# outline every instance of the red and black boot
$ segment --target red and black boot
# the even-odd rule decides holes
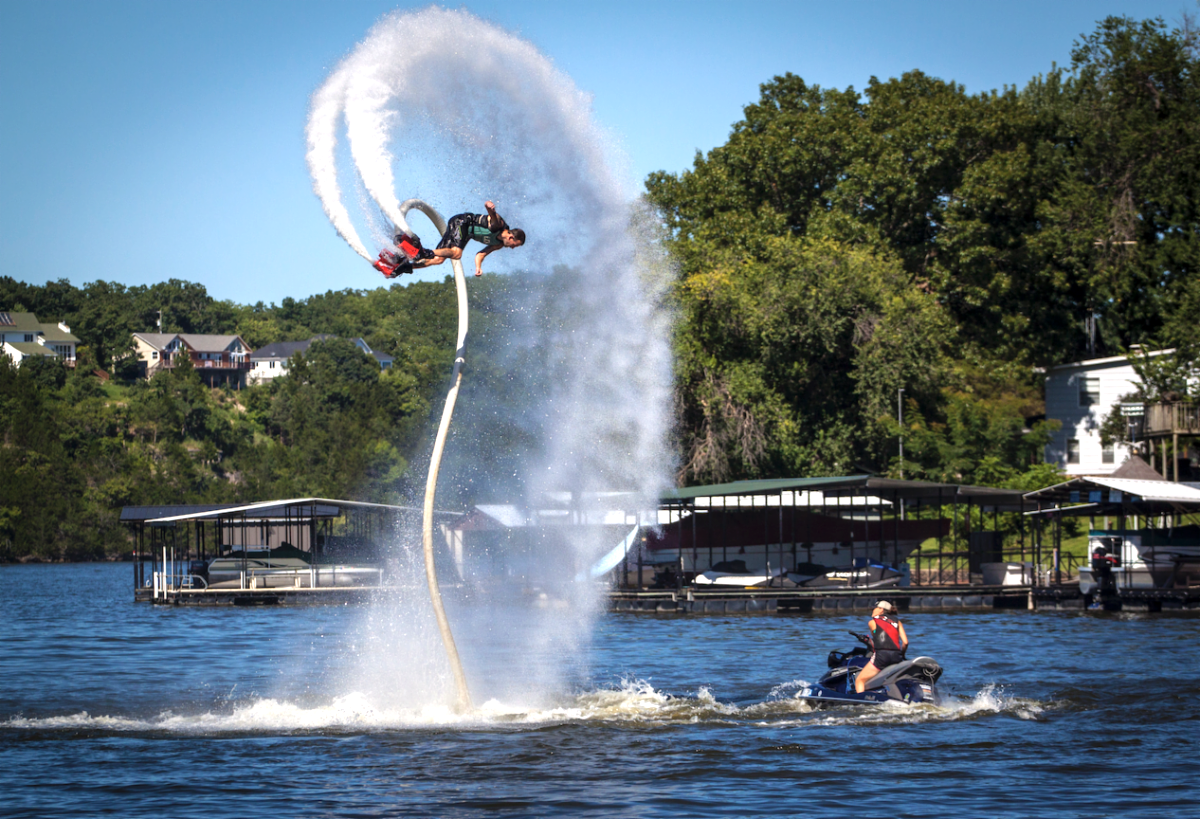
[[[402,255],[386,249],[380,252],[378,260],[373,263],[373,267],[380,271],[385,277],[391,279],[403,274],[412,272],[411,261]]]
[[[419,237],[414,234],[411,236],[402,232],[398,232],[395,237],[395,244],[400,248],[401,252],[407,256],[409,261],[418,261],[434,258],[434,253],[424,248]]]

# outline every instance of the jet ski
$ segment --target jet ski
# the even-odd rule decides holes
[[[942,699],[936,685],[943,672],[941,666],[930,657],[918,657],[885,668],[869,681],[863,694],[854,690],[854,681],[858,673],[870,660],[872,641],[868,635],[848,632],[865,644],[848,652],[831,651],[827,660],[829,670],[817,683],[805,686],[795,696],[816,705],[821,703],[859,705],[874,705],[888,702],[941,704]]]
[[[818,588],[829,590],[839,588],[852,589],[871,589],[893,587],[901,584],[905,576],[903,572],[891,566],[879,562],[857,559],[852,569],[832,569],[810,564],[801,564],[796,567],[796,571],[788,574],[789,579],[806,588]]]

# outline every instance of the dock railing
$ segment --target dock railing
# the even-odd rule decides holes
[[[349,585],[367,587],[361,583],[338,584],[338,565],[322,565],[310,564],[307,571],[286,572],[275,568],[248,568],[239,573],[238,589],[211,589],[213,591],[249,591],[273,589],[283,590],[306,589],[311,590],[345,588]],[[210,590],[208,580],[201,575],[193,573],[191,560],[186,559],[180,560],[173,547],[162,547],[161,563],[156,563],[149,583],[152,601],[167,600],[188,593],[202,593]],[[383,587],[384,567],[375,567],[375,587]],[[361,573],[365,570],[360,567],[357,571]],[[285,582],[278,582],[282,578]]]
[[[186,589],[190,590],[195,589],[197,580],[205,590],[208,584],[203,577],[191,573],[190,561],[178,559],[174,548],[162,547],[162,561],[152,573],[152,600],[167,600],[172,593],[177,594]]]

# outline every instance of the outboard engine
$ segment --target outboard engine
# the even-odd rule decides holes
[[[189,583],[194,583],[193,578],[198,577],[202,579],[206,587],[209,580],[209,565],[207,560],[192,560],[189,565],[188,572],[193,577],[189,578]]]
[[[1120,557],[1110,553],[1108,546],[1103,543],[1097,543],[1091,550],[1090,559],[1092,574],[1097,584],[1095,595],[1097,601],[1104,602],[1116,596],[1116,585],[1113,570],[1121,565]]]

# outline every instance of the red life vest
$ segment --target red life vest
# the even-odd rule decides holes
[[[887,650],[901,652],[905,649],[899,630],[899,622],[886,616],[873,617],[871,622],[877,625],[872,631],[872,637],[875,651]]]

